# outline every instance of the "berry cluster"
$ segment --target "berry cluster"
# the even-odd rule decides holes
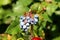
[[[20,28],[24,30],[22,31],[26,31],[25,32],[29,30],[27,29],[29,29],[31,24],[37,24],[38,20],[38,15],[36,14],[33,15],[32,12],[27,12],[29,13],[26,12],[23,17],[22,15],[20,18]]]

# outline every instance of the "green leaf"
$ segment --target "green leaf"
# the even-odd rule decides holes
[[[38,36],[36,32],[33,31],[33,33],[35,37]]]
[[[60,15],[60,11],[55,11],[56,16],[57,15]]]
[[[31,0],[18,0],[18,2],[25,6],[27,6],[33,1]]]
[[[58,6],[60,9],[60,3],[59,1]]]
[[[3,16],[4,15],[3,19],[3,23],[8,24],[12,23],[10,22],[16,19],[15,18],[15,17],[11,11],[12,10],[4,10]]]
[[[32,11],[36,11],[39,10],[40,8],[39,4],[40,6],[40,3],[34,3],[33,5],[32,3],[31,9]],[[38,8],[39,6],[39,9]]]
[[[1,7],[0,9],[0,13],[1,15],[4,11]]]
[[[0,19],[2,19],[4,12],[4,11],[1,7],[0,9]]]
[[[46,22],[48,21],[44,21],[43,23],[42,21],[42,27],[45,28],[46,26]]]
[[[15,27],[10,29],[8,32],[8,33],[13,35],[18,33],[19,31],[20,33],[20,29],[18,24],[16,27],[15,25]]]
[[[6,5],[12,2],[10,1],[12,0],[0,0],[0,7],[2,5]]]
[[[13,35],[19,32],[20,28],[19,30],[19,21],[17,17],[16,20],[11,23],[8,27],[5,33],[8,33]]]
[[[38,9],[37,13],[40,13],[43,7],[42,5],[38,5]]]
[[[42,2],[41,5],[45,7],[49,4],[46,2]]]
[[[53,11],[54,13],[57,8],[57,5],[55,4],[48,4],[47,8],[46,9],[47,14],[50,16],[53,14]]]
[[[22,15],[26,12],[29,11],[29,8],[24,6],[21,4],[19,4],[18,1],[14,7],[13,5],[13,9],[14,15],[18,16]]]
[[[16,40],[25,40],[23,38],[19,38]]]
[[[56,25],[53,25],[51,31],[55,31],[56,29]]]
[[[53,39],[54,40],[60,40],[60,36]]]
[[[55,0],[56,2],[60,2],[60,0]]]
[[[38,35],[42,37],[43,36],[42,31],[43,30],[39,30],[39,31]]]
[[[12,40],[17,40],[15,35],[13,35],[12,38]]]
[[[5,36],[4,35],[3,40],[7,40],[7,36]]]
[[[42,14],[42,15],[44,19],[44,21],[47,21],[52,22],[52,21],[49,17],[47,13],[46,13]]]
[[[36,31],[38,27],[39,26],[34,25],[34,28],[32,28]]]

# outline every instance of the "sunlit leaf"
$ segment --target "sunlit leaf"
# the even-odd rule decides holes
[[[12,0],[0,0],[0,7],[2,5],[6,5],[12,2],[10,1]]]
[[[55,11],[55,14],[60,15],[60,11]]]
[[[48,4],[47,2],[42,2],[41,4],[46,7]]]
[[[60,9],[60,3],[59,1],[58,6]]]
[[[57,7],[57,5],[53,4],[48,4],[47,8],[46,9],[47,14],[50,16],[54,13]],[[52,7],[52,5],[53,5],[53,6]]]
[[[35,11],[39,10],[40,9],[39,5],[41,4],[39,3],[34,3],[31,7],[32,12],[33,11]],[[38,8],[39,6],[39,9]]]
[[[0,9],[0,18],[1,20],[4,12],[4,11],[1,7]]]
[[[29,5],[32,1],[33,0],[19,0],[18,2],[25,6]]]
[[[27,12],[29,8],[24,6],[21,4],[17,3],[14,7],[13,5],[13,11],[16,16],[18,16],[22,15],[26,12]]]

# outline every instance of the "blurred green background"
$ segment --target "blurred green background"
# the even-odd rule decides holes
[[[29,35],[25,36],[24,32],[23,34],[22,31],[19,26],[20,25],[19,22],[20,18],[19,20],[20,16],[21,16],[26,12],[28,12],[30,8],[34,13],[34,11],[39,14],[40,17],[39,22],[37,25],[34,25],[33,32],[34,35],[36,35],[40,36],[44,38],[44,40],[60,40],[60,0],[0,0],[0,34],[4,34],[8,34],[12,36],[12,39],[10,40],[18,40],[16,39],[21,40],[27,40],[26,37],[27,39]],[[2,35],[0,35],[0,39],[3,40],[1,39],[6,40],[7,40],[5,35],[3,38]],[[43,32],[42,32],[43,30],[45,35],[43,37]],[[45,7],[45,11],[44,9]],[[43,19],[42,20],[42,18],[43,18]]]

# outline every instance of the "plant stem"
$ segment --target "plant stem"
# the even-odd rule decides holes
[[[32,35],[29,36],[29,40],[31,40],[33,36],[33,24],[31,24],[30,33]]]

